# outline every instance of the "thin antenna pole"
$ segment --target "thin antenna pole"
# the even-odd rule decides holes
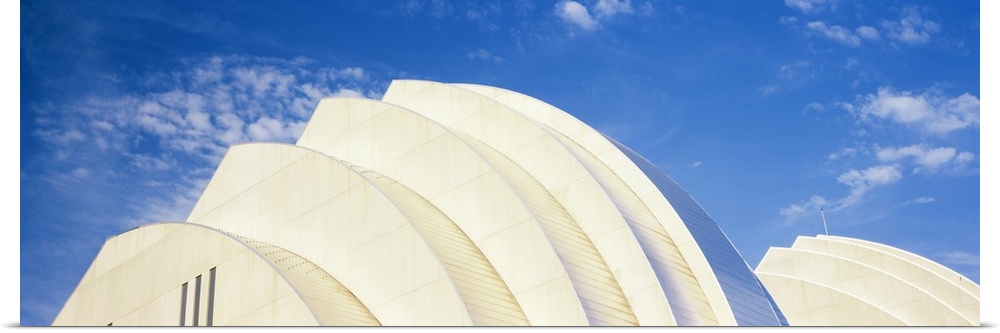
[[[821,212],[822,220],[824,228],[824,231],[827,236],[829,236],[829,234],[825,217],[825,214],[823,208],[821,208]]]

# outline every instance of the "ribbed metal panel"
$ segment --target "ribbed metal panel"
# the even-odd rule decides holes
[[[589,171],[599,182],[615,203],[639,241],[647,258],[655,271],[669,303],[677,324],[683,326],[718,325],[704,293],[683,257],[673,241],[638,196],[609,168],[595,156],[575,142],[564,135],[549,128],[554,137],[560,140]]]
[[[353,156],[363,160],[353,162],[399,182],[429,202],[458,226],[477,247],[479,252],[487,258],[512,294],[531,325],[577,325],[586,323],[585,313],[564,268],[547,265],[541,269],[532,269],[529,261],[509,259],[516,253],[523,259],[528,249],[532,261],[558,263],[561,259],[548,242],[534,243],[530,245],[493,241],[494,237],[505,237],[520,232],[534,240],[545,241],[546,235],[524,202],[531,198],[524,198],[481,156],[447,128],[418,113],[395,105],[369,100],[348,100],[326,99],[313,116],[309,125],[298,144],[340,157]],[[377,152],[379,163],[365,156],[377,155],[371,148],[360,149],[353,139],[356,134],[387,145],[397,140],[401,135],[415,139],[407,143],[411,148]],[[366,119],[339,133],[326,134],[322,126],[313,127],[312,124],[330,123],[330,119],[347,118],[356,117]],[[502,215],[512,218],[502,220],[500,216],[486,215],[473,216],[469,213],[489,211],[487,206],[508,209]],[[536,291],[549,290],[548,300],[562,305],[557,308],[542,299]],[[452,193],[458,190],[473,195],[461,203]],[[486,316],[488,309],[472,310],[477,306],[470,306],[469,311],[478,311]],[[414,136],[414,132],[433,133],[433,136]],[[479,184],[500,185],[478,189]],[[464,262],[452,266],[457,269],[464,268]],[[368,122],[379,122],[380,126],[369,126]],[[373,104],[369,107],[358,107],[363,103]],[[345,104],[350,104],[354,109],[344,109]],[[447,147],[445,151],[429,149]]]
[[[440,123],[458,133],[467,135],[470,140],[464,140],[491,164],[518,193],[545,231],[571,279],[591,324],[598,325],[639,325],[620,286],[587,234],[566,210],[537,179],[506,155],[510,151],[539,138],[543,133],[522,115],[480,94],[464,89],[435,82],[417,81],[394,81],[382,100],[408,108]],[[402,92],[406,84],[415,84],[418,88]]]
[[[546,112],[525,104],[528,97],[517,99],[520,103],[507,104],[516,95],[493,88],[455,84],[448,87],[458,87],[488,98],[500,104],[496,106],[486,103],[483,112],[494,115],[504,126],[497,126],[494,130],[508,138],[527,138],[528,142],[521,146],[502,153],[520,166],[547,189],[566,210],[580,227],[593,241],[595,247],[615,276],[640,325],[677,325],[657,275],[649,262],[639,241],[612,197],[588,167],[556,137],[561,135],[541,122],[557,116],[559,112]],[[714,318],[705,323],[715,323]]]
[[[380,326],[379,322],[369,310],[355,295],[336,279],[314,263],[292,252],[277,246],[234,234],[231,235],[248,245],[274,265],[301,297],[322,325],[333,326]]]
[[[591,324],[616,326],[639,325],[617,282],[590,239],[552,195],[536,180],[519,166],[501,153],[482,142],[462,133],[455,133],[489,162],[520,195],[529,209],[534,214],[545,231],[553,247],[559,255],[578,293]]]
[[[528,321],[520,306],[497,272],[482,253],[461,229],[433,204],[401,183],[379,173],[357,166],[351,166],[390,198],[418,231],[441,262],[469,310],[474,323],[481,326],[492,326],[529,325]]]

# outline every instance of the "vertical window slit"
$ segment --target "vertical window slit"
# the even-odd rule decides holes
[[[216,267],[210,268],[210,270],[207,311],[206,326],[213,326],[214,299],[215,293]]]
[[[198,275],[195,279],[195,286],[194,307],[193,322],[193,326],[199,326],[199,313],[200,303],[201,281],[201,275]]]
[[[188,283],[186,282],[182,284],[181,297],[180,317],[180,321],[179,326],[185,326],[186,305],[187,303]]]

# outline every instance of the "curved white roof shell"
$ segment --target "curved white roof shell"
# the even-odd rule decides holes
[[[951,326],[980,325],[980,313],[979,286],[953,271],[918,255],[885,245],[851,238],[820,235],[816,237],[798,237],[791,248],[771,248],[756,269],[756,273],[784,312],[791,326],[807,326],[859,325],[864,326]]]
[[[224,325],[243,326],[276,325],[296,326],[327,325],[359,326],[380,324],[372,314],[344,285],[307,259],[280,247],[244,237],[239,237],[208,227],[190,223],[169,222],[146,225],[108,239],[59,315],[52,325],[119,326],[203,326]],[[224,274],[237,271],[241,274]]]
[[[458,84],[458,86],[484,94],[548,126],[549,130],[558,133],[585,151],[579,154],[595,174],[602,174],[603,184],[619,203],[619,208],[641,238],[653,239],[644,243],[647,253],[664,283],[665,289],[679,323],[683,325],[743,325],[758,326],[784,324],[784,319],[739,253],[710,216],[676,183],[647,160],[627,147],[597,131],[569,114],[544,102],[517,92],[482,85]],[[667,260],[651,257],[666,253],[673,257]],[[713,315],[706,315],[706,297]]]
[[[547,103],[516,92],[486,86],[411,80],[394,80],[381,101],[350,98],[323,98],[296,144],[251,143],[231,147],[185,223],[152,224],[109,239],[95,261],[89,271],[54,324],[206,325],[341,325],[448,326],[717,325],[766,326],[786,324],[784,316],[720,228],[684,190],[639,154]],[[213,253],[230,247],[249,253],[237,265]],[[168,227],[199,235],[142,237]],[[211,289],[190,281],[194,273],[211,271]],[[279,281],[256,293],[253,281]],[[202,305],[216,290],[228,293]],[[121,291],[143,290],[141,297]],[[92,283],[97,275],[110,282]]]

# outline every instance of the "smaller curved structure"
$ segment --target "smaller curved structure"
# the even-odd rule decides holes
[[[775,300],[792,326],[828,326],[839,325],[876,326],[961,326],[980,325],[979,312],[979,286],[955,272],[918,255],[882,244],[857,239],[821,235],[816,237],[798,237],[791,248],[771,248],[756,269],[756,274]]]
[[[77,326],[299,326],[331,325],[348,326],[376,326],[381,325],[366,306],[336,279],[312,262],[278,246],[223,232],[210,227],[189,223],[167,222],[139,227],[108,239],[81,281],[54,322],[54,326],[72,325]]]

